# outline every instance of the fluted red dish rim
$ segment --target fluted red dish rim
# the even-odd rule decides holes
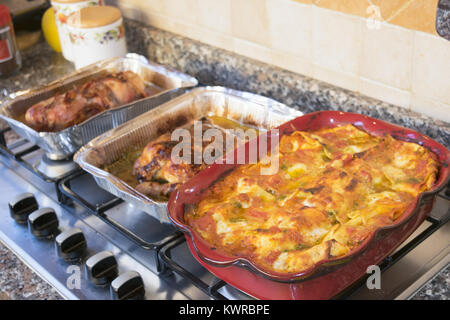
[[[199,173],[171,194],[168,205],[169,218],[173,224],[191,238],[193,247],[197,256],[203,261],[215,267],[239,266],[257,273],[271,280],[288,283],[299,282],[332,272],[344,264],[348,263],[364,252],[382,238],[400,228],[419,212],[420,205],[424,199],[437,194],[450,182],[450,151],[445,147],[434,140],[418,132],[361,114],[337,111],[318,111],[298,117],[277,127],[280,137],[295,130],[312,130],[346,124],[352,124],[371,134],[378,136],[389,134],[398,139],[417,143],[428,148],[437,156],[440,166],[439,175],[432,189],[419,194],[414,201],[394,224],[377,229],[356,248],[344,256],[335,258],[321,260],[309,268],[300,272],[290,273],[281,273],[268,270],[257,265],[244,256],[232,256],[212,247],[194,230],[184,222],[184,207],[185,203],[192,204],[201,197],[201,193],[223,175],[240,164],[222,164],[214,163]],[[248,148],[250,141],[248,143],[234,150],[235,154],[241,148]],[[272,132],[267,132],[258,137],[258,139],[265,135],[270,139]]]

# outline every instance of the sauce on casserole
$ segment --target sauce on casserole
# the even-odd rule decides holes
[[[197,206],[188,208],[185,213],[185,220],[198,234],[215,248],[229,255],[245,257],[264,269],[282,273],[298,273],[311,267],[321,260],[345,256],[355,249],[378,228],[393,224],[414,201],[418,194],[431,188],[435,182],[438,171],[438,163],[434,154],[418,144],[401,141],[389,136],[375,137],[351,125],[310,132],[296,131],[279,139],[279,170],[273,175],[261,175],[261,167],[268,164],[257,163],[239,166],[208,189]]]

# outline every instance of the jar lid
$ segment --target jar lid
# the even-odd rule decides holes
[[[1,28],[7,25],[11,22],[11,17],[9,9],[6,5],[0,4],[0,28]]]
[[[78,28],[93,28],[108,25],[115,22],[121,18],[121,14],[120,10],[114,7],[110,6],[92,6],[83,8],[71,14],[66,22],[70,26]]]
[[[90,0],[51,0],[51,2],[58,3],[65,3],[63,4],[70,3],[84,2],[88,2]]]

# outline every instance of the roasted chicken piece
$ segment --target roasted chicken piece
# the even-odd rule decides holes
[[[161,136],[157,139],[147,144],[139,158],[135,161],[133,174],[135,175],[140,183],[136,188],[140,192],[155,198],[166,198],[181,184],[185,182],[207,166],[203,161],[196,164],[194,160],[194,152],[196,148],[203,155],[205,148],[214,144],[214,139],[209,140],[202,139],[202,143],[197,146],[194,142],[194,124],[189,124],[183,128],[189,129],[191,139],[189,147],[190,149],[190,160],[179,163],[172,158],[172,151],[175,146],[181,142],[171,140],[171,133],[167,133]],[[226,135],[230,133],[223,129],[213,125],[209,118],[201,118],[202,130],[202,136],[200,139],[204,136],[205,131],[211,128],[218,129],[222,135],[222,141],[226,142]],[[221,156],[226,150],[225,144],[220,143],[220,150],[219,154],[214,155],[214,158]]]
[[[25,115],[25,120],[28,125],[38,131],[52,132],[61,130],[79,123],[105,110],[117,107],[149,95],[146,85],[140,76],[130,71],[110,74],[91,80],[62,94],[60,94],[40,102],[34,105],[28,109]]]

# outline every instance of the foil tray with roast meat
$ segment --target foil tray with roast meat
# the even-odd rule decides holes
[[[48,85],[11,95],[1,106],[0,115],[17,134],[41,147],[51,159],[59,159],[66,158],[72,155],[81,147],[97,136],[183,93],[188,89],[196,86],[198,82],[195,78],[172,69],[149,61],[145,57],[135,54],[128,54],[124,57],[113,58],[83,68],[72,74],[53,82]]]

